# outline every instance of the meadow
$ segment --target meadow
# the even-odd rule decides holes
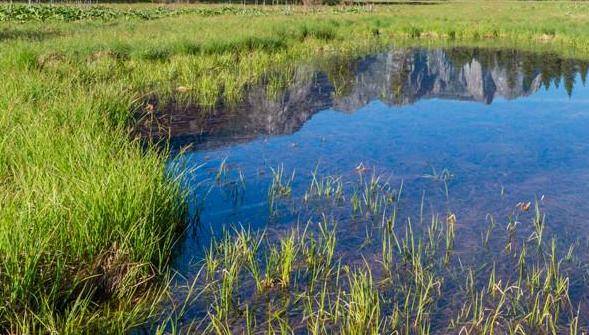
[[[170,256],[187,223],[186,193],[176,177],[169,176],[166,169],[167,152],[139,136],[135,125],[144,118],[156,117],[169,103],[205,106],[237,102],[245,87],[264,78],[277,90],[288,82],[295,65],[306,61],[323,62],[363,54],[395,44],[446,45],[509,46],[542,52],[555,52],[566,57],[589,58],[589,4],[573,2],[452,2],[423,6],[404,5],[347,7],[251,6],[160,6],[42,7],[34,11],[23,5],[0,4],[0,111],[0,331],[10,333],[124,333],[159,315],[159,303],[166,299]],[[298,257],[307,257],[304,269],[316,277],[344,276],[349,293],[334,291],[341,298],[313,297],[299,301],[304,307],[319,303],[322,307],[307,320],[319,334],[334,322],[350,333],[379,332],[383,328],[379,298],[370,275],[333,268],[333,264],[315,264],[313,252],[330,253],[329,230],[317,248],[309,251],[307,236],[294,232],[264,258],[291,259],[268,269],[273,272],[261,280],[250,250],[257,237],[241,231],[236,241],[229,237],[211,251],[207,264],[211,285],[220,285],[213,295],[215,313],[208,317],[211,332],[228,333],[232,283],[247,263],[260,290],[291,284],[290,268],[303,263]],[[523,321],[548,333],[560,331],[559,312],[566,299],[554,249],[548,245],[548,256],[526,279],[531,295],[517,292],[489,280],[489,291],[465,295],[471,304],[461,317],[487,333],[506,304],[531,306]],[[389,229],[382,246],[389,263],[400,254],[411,266],[398,297],[412,301],[411,311],[389,306],[395,317],[386,321],[391,328],[403,325],[427,326],[425,309],[437,287],[435,275],[422,269],[421,251],[409,230],[403,239],[396,238]],[[438,240],[431,240],[432,250],[447,250],[451,242],[451,217],[442,222],[432,221],[432,234],[443,237],[445,247],[436,248]],[[495,314],[478,309],[483,296],[492,295]],[[216,277],[215,265],[225,261],[231,276]],[[279,176],[272,195],[286,195]],[[573,311],[565,323],[574,332],[577,313]],[[518,322],[503,327],[517,333]],[[536,231],[538,246],[547,243]],[[349,302],[341,305],[323,304],[327,301]],[[542,229],[539,208],[535,220]]]

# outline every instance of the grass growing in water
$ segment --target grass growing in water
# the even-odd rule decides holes
[[[489,228],[482,227],[486,234],[493,234],[493,239],[481,240],[480,245],[470,247],[468,255],[454,253],[455,241],[460,237],[459,218],[452,212],[441,216],[433,212],[429,221],[421,217],[399,221],[397,208],[401,199],[379,208],[381,223],[370,226],[373,235],[382,241],[382,247],[371,249],[348,245],[337,248],[339,238],[345,238],[347,231],[339,232],[337,220],[324,213],[319,220],[309,219],[304,227],[294,227],[281,234],[256,233],[244,228],[238,228],[232,237],[225,233],[221,242],[213,242],[211,251],[202,265],[209,275],[195,278],[200,304],[208,313],[204,319],[195,321],[204,333],[256,333],[269,330],[289,334],[294,332],[360,334],[405,333],[411,334],[450,333],[486,334],[507,333],[575,334],[586,329],[588,320],[581,315],[580,305],[583,293],[570,292],[571,281],[586,284],[583,267],[571,262],[573,249],[558,250],[565,242],[543,236],[538,243],[537,229],[534,222],[544,215],[539,202],[535,212],[524,211],[518,204],[512,209],[518,223],[530,225],[523,231],[514,233],[510,228],[513,218],[500,222],[489,220]],[[378,187],[377,192],[383,196],[391,190]],[[344,197],[345,206],[352,206],[351,198]],[[504,252],[504,245],[512,245],[508,253]],[[216,307],[220,302],[229,302],[222,308]],[[349,222],[348,218],[340,215],[339,220]],[[341,210],[341,205],[326,200]],[[361,178],[357,184],[365,185]],[[527,247],[530,241],[535,247]]]
[[[17,23],[10,17],[0,24],[0,70],[4,76],[0,84],[0,176],[2,207],[0,213],[0,331],[18,333],[71,333],[108,331],[120,334],[152,314],[159,296],[146,285],[164,272],[178,229],[184,221],[185,203],[177,182],[166,173],[164,154],[130,139],[129,127],[137,113],[156,100],[155,110],[171,103],[211,106],[221,100],[236,102],[243,88],[262,79],[272,69],[287,69],[302,60],[369,51],[373,48],[416,37],[425,44],[484,43],[486,39],[502,39],[506,45],[527,45],[531,42],[544,43],[541,48],[567,54],[588,57],[587,4],[575,3],[533,4],[508,2],[493,4],[441,4],[432,9],[427,6],[400,6],[390,11],[381,7],[369,15],[321,8],[317,11],[271,9],[265,17],[258,17],[259,9],[238,17],[227,11],[216,17],[196,13],[150,21],[113,19],[109,22],[67,22],[57,21]],[[303,234],[301,248],[287,244],[276,249],[293,256],[292,264],[279,269],[281,283],[291,274],[289,285],[293,287],[298,257],[302,257],[316,289],[305,301],[309,322],[317,332],[331,327],[334,308],[355,299],[342,293],[337,300],[324,278],[338,276],[340,267],[333,264],[335,237],[325,223],[318,234]],[[422,265],[424,245],[411,239],[398,242],[403,254],[394,256],[409,260],[416,273],[391,308],[395,311],[389,324],[397,326],[413,324],[428,330],[428,309],[439,284],[437,278]],[[217,329],[222,331],[232,310],[232,286],[240,282],[234,275],[224,279],[224,293],[214,304]],[[563,285],[552,265],[547,293],[537,298],[551,312],[561,301]],[[382,202],[367,189],[353,197],[358,211],[377,211]],[[488,319],[486,308],[475,314],[464,312],[474,330]],[[528,280],[536,286],[549,273],[541,263]],[[359,277],[347,284],[373,289],[368,278]],[[529,324],[549,324],[546,317],[530,313]],[[284,327],[283,314],[268,312],[277,328]],[[498,303],[494,315],[499,318],[507,302]],[[257,316],[249,309],[245,310],[251,327]],[[289,78],[277,77],[272,85],[273,90]],[[508,289],[506,302],[520,297]],[[365,323],[367,317],[358,317],[347,324]],[[482,301],[491,293],[481,293],[471,300]],[[370,318],[366,329],[374,329],[374,318]],[[510,225],[515,235],[518,224]],[[56,16],[53,8],[47,16]],[[515,253],[513,242],[508,249]]]

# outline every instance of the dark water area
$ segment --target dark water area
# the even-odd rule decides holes
[[[476,257],[497,257],[505,251],[497,240],[497,251],[479,255],[477,251],[491,215],[498,224],[505,226],[519,204],[537,201],[546,215],[546,239],[553,237],[566,249],[571,242],[580,250],[586,249],[589,227],[589,88],[584,84],[589,63],[550,55],[511,50],[473,49],[393,49],[393,50],[333,65],[337,70],[328,71],[305,65],[297,68],[289,85],[276,95],[262,84],[249,88],[239,104],[205,112],[193,108],[179,109],[170,115],[166,132],[170,134],[172,151],[176,154],[169,161],[170,171],[189,171],[182,177],[191,194],[191,212],[196,218],[178,249],[173,267],[189,278],[195,274],[212,237],[231,227],[242,226],[280,238],[290,228],[326,218],[337,221],[338,235],[337,256],[350,263],[371,262],[380,250],[380,240],[352,215],[349,203],[360,179],[378,178],[397,198],[398,226],[406,225],[408,217],[417,226],[437,214],[453,213],[457,219],[455,250],[462,262],[480,262]],[[345,199],[336,203],[304,202],[314,174],[318,179],[329,176],[341,182]],[[283,169],[285,180],[292,180],[292,194],[270,205],[268,196],[274,173]],[[584,282],[571,283],[571,293],[577,303],[584,301],[589,292]],[[522,234],[526,236],[531,232],[531,214],[525,212],[521,219]],[[383,206],[379,213],[362,220],[376,222],[390,209]],[[195,306],[192,315],[196,318],[206,314],[204,306]],[[579,257],[586,262],[588,253],[582,252]]]

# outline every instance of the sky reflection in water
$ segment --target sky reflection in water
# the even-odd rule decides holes
[[[500,221],[505,219],[516,203],[541,198],[547,214],[548,233],[585,240],[588,230],[589,204],[586,200],[589,193],[589,90],[584,83],[588,63],[509,50],[477,50],[461,49],[443,50],[399,49],[341,64],[332,72],[303,66],[296,71],[292,84],[276,97],[271,97],[263,85],[252,87],[238,106],[221,108],[206,115],[199,110],[185,109],[169,116],[172,150],[191,145],[186,153],[170,160],[173,169],[206,165],[186,176],[186,183],[198,200],[209,190],[198,224],[187,236],[179,248],[175,266],[184,274],[193,271],[189,264],[199,259],[210,241],[211,232],[218,234],[222,228],[240,224],[279,233],[320,213],[302,210],[295,205],[305,193],[314,170],[321,176],[341,174],[346,182],[358,179],[355,169],[361,162],[368,169],[365,174],[381,174],[396,188],[403,182],[402,218],[419,214],[422,198],[427,218],[433,212],[454,211],[458,216],[457,250],[468,251],[471,245],[479,242],[487,213],[491,213]],[[267,201],[271,170],[282,164],[289,175],[294,169],[293,198],[282,205],[276,217],[270,217]],[[337,245],[343,255],[350,252],[357,257],[357,244],[366,239],[364,227],[344,222],[338,226],[346,238]],[[424,176],[447,169],[454,176],[448,183],[448,199],[442,184]],[[225,158],[228,169],[225,187],[213,186],[218,167]],[[240,187],[240,173],[246,185]]]

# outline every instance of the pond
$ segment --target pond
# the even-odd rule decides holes
[[[457,333],[462,329],[478,334],[492,319],[502,333],[519,327],[534,334],[551,328],[560,333],[578,324],[579,329],[587,325],[587,241],[589,214],[589,91],[585,84],[589,62],[515,50],[454,48],[445,49],[397,48],[335,64],[333,72],[306,64],[296,68],[284,89],[270,90],[264,81],[247,89],[240,102],[204,112],[194,108],[176,108],[169,116],[167,128],[173,155],[169,163],[170,171],[182,174],[183,183],[190,191],[192,222],[178,249],[173,265],[186,278],[204,277],[199,284],[210,283],[213,288],[191,303],[183,319],[201,331],[220,323],[233,332],[287,329],[295,333],[408,331],[412,333]],[[243,259],[235,273],[234,289],[222,294],[231,262],[227,244],[238,245],[240,235],[248,235],[257,265]],[[294,261],[287,266],[289,240],[294,242]],[[531,315],[543,308],[545,318]],[[319,266],[311,258],[328,259]],[[264,240],[256,250],[256,236]],[[484,308],[475,312],[478,300]],[[368,296],[356,293],[361,288]]]

